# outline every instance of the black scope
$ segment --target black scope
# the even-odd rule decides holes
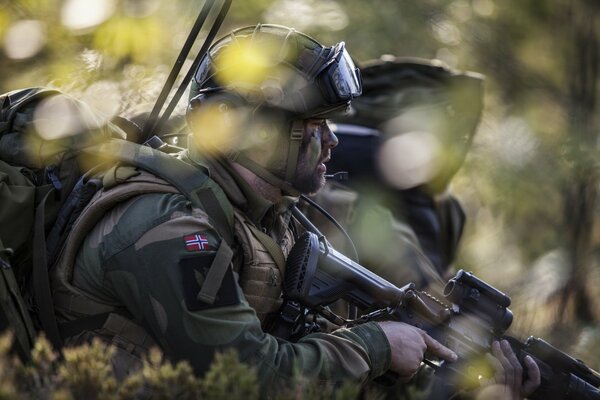
[[[505,294],[481,280],[472,274],[461,269],[457,273],[452,279],[450,279],[444,288],[444,296],[453,303],[457,305],[464,311],[472,314],[486,321],[495,333],[501,334],[509,328],[513,319],[512,311],[508,308],[511,303],[511,299]]]

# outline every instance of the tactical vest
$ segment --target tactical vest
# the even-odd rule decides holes
[[[270,317],[280,308],[282,301],[281,297],[284,272],[278,265],[270,251],[264,244],[265,236],[257,237],[256,229],[248,218],[236,209],[234,216],[234,234],[241,244],[243,251],[243,262],[235,262],[235,268],[239,275],[239,283],[249,304],[255,310],[264,330],[268,330]],[[278,245],[286,258],[294,243],[293,234],[288,227],[282,240]]]
[[[61,332],[67,339],[64,343],[74,345],[88,341],[93,337],[98,337],[118,347],[113,363],[117,377],[124,377],[132,369],[139,368],[141,356],[152,347],[157,345],[145,328],[132,321],[124,310],[120,309],[118,304],[107,304],[96,299],[72,285],[73,272],[76,256],[84,239],[109,210],[121,203],[136,196],[149,193],[179,193],[177,189],[165,181],[149,173],[143,172],[133,176],[127,176],[125,181],[107,190],[101,190],[96,194],[77,220],[63,249],[52,270],[52,287],[55,312],[63,328]],[[234,237],[243,250],[243,259],[234,260],[235,268],[239,275],[239,283],[249,303],[255,310],[264,328],[269,316],[273,314],[280,308],[283,273],[280,267],[264,244],[265,238],[259,239],[251,226],[251,222],[237,209],[234,215]],[[281,244],[281,251],[286,258],[293,244],[293,234],[288,227]],[[90,329],[85,329],[85,323],[88,319]],[[72,320],[74,329],[69,325]]]

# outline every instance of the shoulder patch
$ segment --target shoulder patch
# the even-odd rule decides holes
[[[199,299],[199,295],[202,287],[215,258],[216,252],[204,250],[196,250],[196,255],[190,257],[182,258],[179,264],[181,272],[182,284],[186,306],[191,311],[197,311],[212,308],[239,304],[240,302],[236,283],[230,266],[228,266],[214,301],[212,304]]]
[[[207,234],[196,233],[184,236],[183,239],[185,243],[185,247],[188,252],[192,252],[207,251],[215,250],[214,245],[212,246],[210,245]]]

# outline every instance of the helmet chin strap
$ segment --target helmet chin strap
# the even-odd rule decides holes
[[[298,163],[299,153],[304,133],[304,122],[301,120],[293,120],[292,123],[288,146],[288,150],[287,165],[285,179],[288,183],[293,180],[296,169]]]
[[[295,174],[302,141],[304,133],[304,124],[302,120],[293,120],[292,123],[288,145],[288,150],[285,176],[285,180],[279,177],[269,170],[248,157],[244,154],[239,152],[230,156],[231,160],[243,166],[270,184],[279,188],[291,195],[297,197],[301,194],[298,190],[294,188],[290,182],[293,180]]]

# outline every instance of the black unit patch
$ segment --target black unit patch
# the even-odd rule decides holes
[[[230,266],[213,266],[216,268],[226,268],[220,286],[212,303],[202,300],[198,298],[215,257],[215,252],[208,252],[204,253],[196,253],[197,255],[181,259],[179,265],[180,267],[185,300],[187,308],[191,311],[195,311],[212,308],[239,304],[240,301],[235,280]]]

